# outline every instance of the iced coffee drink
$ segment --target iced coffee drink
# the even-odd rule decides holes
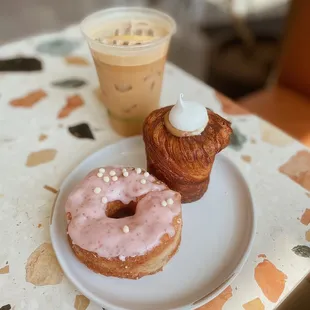
[[[86,36],[95,64],[99,79],[103,102],[106,107],[111,126],[120,134],[126,136],[136,135],[141,133],[143,121],[150,112],[158,108],[161,90],[164,67],[170,40],[176,28],[174,20],[167,15],[155,10],[143,8],[116,8],[104,10],[91,15],[82,22],[82,31]]]

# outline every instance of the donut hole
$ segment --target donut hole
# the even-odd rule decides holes
[[[137,202],[132,201],[128,204],[125,204],[120,201],[115,201],[108,203],[108,204],[105,212],[107,217],[117,219],[128,217],[135,215],[136,211]]]

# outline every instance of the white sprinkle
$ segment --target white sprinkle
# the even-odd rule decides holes
[[[165,207],[167,206],[167,203],[164,199],[161,203],[162,206]]]
[[[123,174],[124,177],[128,177],[129,173],[126,171],[124,171]]]
[[[126,259],[126,257],[122,255],[120,255],[119,258],[121,261],[125,261]]]
[[[148,171],[147,173],[146,171],[144,174],[144,178],[145,176],[147,178],[149,175]]]
[[[101,173],[105,173],[105,169],[104,168],[100,168],[99,171]]]
[[[101,192],[101,188],[97,187],[94,189],[94,193],[99,194]]]
[[[168,204],[171,205],[174,203],[173,199],[171,198],[170,197],[167,201]]]
[[[181,223],[181,219],[178,219],[177,222],[179,225]]]
[[[129,228],[126,224],[123,228],[123,232],[126,233],[128,233],[129,232]]]
[[[101,178],[102,176],[103,178],[103,173],[99,172],[97,173],[97,177]]]
[[[140,182],[142,184],[146,184],[146,180],[145,179],[141,179]]]
[[[126,167],[125,169],[124,167],[122,170],[123,173],[127,171]]]
[[[104,203],[104,204],[108,202],[108,201],[107,197],[102,197],[102,201],[101,199],[102,203]]]
[[[112,181],[117,181],[118,179],[118,177],[117,176],[113,176],[112,179]]]
[[[125,269],[129,268],[127,267],[129,266],[125,266]]]
[[[115,176],[116,174],[117,173],[113,170],[112,170],[109,172],[110,176]]]
[[[104,182],[108,183],[110,179],[108,178],[110,177],[106,176],[103,178]]]
[[[137,174],[140,174],[142,172],[141,168],[136,168],[135,170]]]

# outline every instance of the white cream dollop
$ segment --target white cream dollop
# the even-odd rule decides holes
[[[183,98],[184,95],[181,92],[179,99],[176,104],[171,110],[169,114],[169,121],[173,127],[181,131],[188,132],[195,132],[196,135],[198,135],[204,130],[207,125],[209,120],[207,111],[204,105],[198,102],[184,101]]]

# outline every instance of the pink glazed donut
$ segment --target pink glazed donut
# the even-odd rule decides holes
[[[65,205],[65,209],[67,216],[67,232],[70,244],[77,258],[90,269],[106,276],[113,276],[121,278],[137,279],[161,271],[165,265],[177,251],[181,240],[182,223],[181,202],[180,194],[169,189],[166,185],[144,170],[139,168],[125,167],[110,167],[97,168],[90,172],[74,189],[70,194]]]

